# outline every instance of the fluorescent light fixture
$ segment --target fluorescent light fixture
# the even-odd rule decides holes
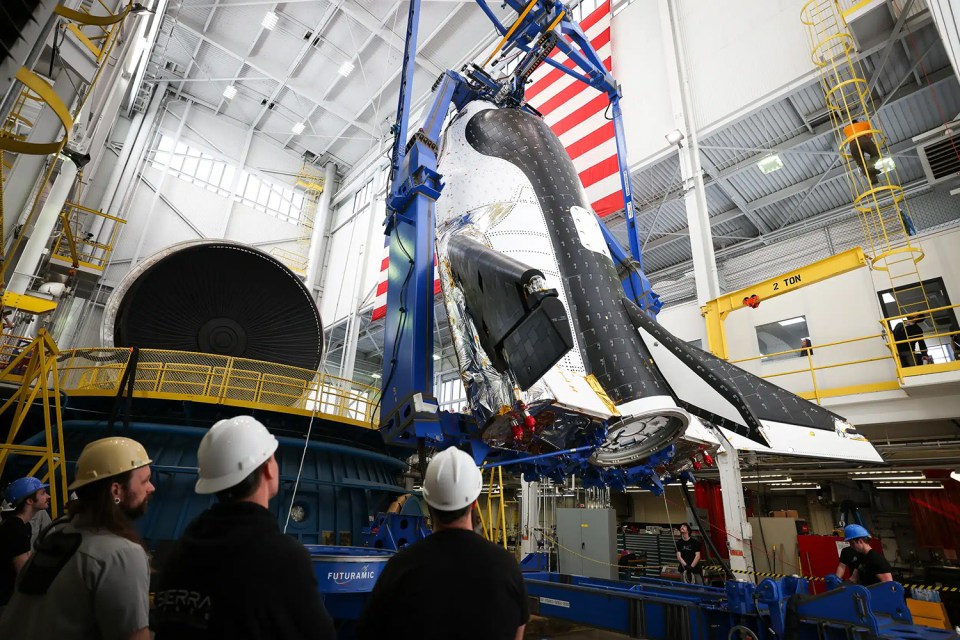
[[[882,157],[875,163],[874,168],[882,173],[887,173],[895,169],[895,162],[893,158],[887,157]]]
[[[225,99],[230,100],[234,98],[237,94],[237,90],[234,84],[229,84],[224,90],[222,95]]]
[[[767,174],[777,171],[783,168],[784,164],[777,154],[771,154],[760,160],[757,164],[758,167],[762,173]]]
[[[892,294],[888,293],[883,293],[882,295],[882,299],[884,303],[890,304],[894,304],[896,301]]]
[[[381,379],[381,374],[376,373],[372,373],[374,374],[371,374],[371,378],[376,379]]]
[[[665,137],[669,144],[674,145],[679,145],[685,137],[683,133],[678,129],[666,133]]]
[[[272,11],[268,11],[263,18],[261,24],[264,29],[271,30],[275,28],[278,23],[279,18],[277,14]]]
[[[741,479],[743,484],[763,484],[776,483],[783,484],[792,482],[792,478],[789,476],[780,475],[776,476],[745,477],[741,477]]]
[[[889,481],[874,482],[874,488],[878,489],[891,490],[939,490],[943,489],[943,484],[939,481],[903,481],[901,482]]]
[[[346,61],[339,67],[338,72],[341,76],[346,77],[350,75],[354,68],[354,65],[350,61]]]
[[[922,471],[902,470],[876,470],[874,471],[869,471],[853,472],[850,474],[852,479],[857,480],[874,480],[878,481],[909,480],[925,480],[926,477]]]
[[[949,477],[955,481],[960,482],[960,472],[956,471],[952,471]]]
[[[774,491],[789,491],[794,490],[794,491],[817,490],[821,489],[821,485],[817,483],[792,483],[788,484],[772,483],[769,488]]]
[[[433,356],[433,360],[435,361],[439,361],[441,360],[441,356],[438,354],[434,353]]]
[[[805,317],[801,316],[802,317],[797,317],[781,321],[779,321],[779,325],[783,326],[787,326],[801,323],[805,322]]]
[[[302,134],[305,129],[305,124],[302,122],[296,122],[292,127],[292,132],[296,135]]]

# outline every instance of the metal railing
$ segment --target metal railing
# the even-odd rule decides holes
[[[108,263],[122,225],[126,223],[124,219],[68,201],[64,206],[60,232],[54,244],[51,257],[71,264],[75,267],[85,267],[102,272]],[[105,242],[98,242],[92,235],[86,236],[82,234],[83,224],[91,220],[91,216],[114,222]]]
[[[936,329],[935,315],[953,311],[953,325],[957,324],[956,311],[960,306],[956,304],[933,308],[920,312],[893,316],[879,320],[882,326],[896,366],[898,378],[902,380],[907,377],[950,371],[960,371],[960,330],[940,331]],[[897,340],[890,323],[898,320],[902,322],[909,317],[918,317],[922,320],[933,321],[934,330]],[[928,355],[931,350],[929,341],[936,340],[935,346],[940,350],[941,356],[939,363],[936,357]],[[919,352],[913,349],[914,345],[920,347]],[[922,340],[924,347],[918,345]]]
[[[761,375],[761,378],[770,380],[790,376],[809,376],[810,388],[800,390],[793,388],[788,389],[802,397],[820,403],[825,398],[901,389],[904,378],[960,370],[960,330],[925,332],[899,340],[895,338],[891,323],[909,316],[922,315],[928,319],[934,314],[957,309],[960,305],[951,305],[932,309],[928,312],[893,316],[879,320],[883,329],[879,333],[831,342],[816,344],[778,352],[728,360],[736,365],[785,356],[795,356],[807,365]],[[855,367],[887,361],[892,365],[890,372],[894,377],[853,385],[824,385],[824,374],[829,370]],[[866,347],[863,351],[875,354],[860,358],[827,362],[822,353],[836,353],[841,346],[877,340],[878,344]],[[932,357],[925,363],[921,358],[923,353],[913,351],[912,347],[923,341],[935,339],[942,355],[938,360]],[[844,377],[851,380],[863,372],[863,368],[854,372],[844,369]],[[932,351],[928,343],[926,352]]]
[[[136,397],[221,404],[250,409],[260,409],[308,416],[312,415],[367,428],[377,428],[379,424],[376,408],[380,390],[370,386],[306,369],[268,362],[210,354],[150,349],[143,349],[138,352],[132,393]],[[117,394],[130,361],[132,350],[124,348],[80,348],[62,352],[59,359],[60,389],[69,396],[109,396]]]

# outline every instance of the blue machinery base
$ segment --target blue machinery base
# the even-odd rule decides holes
[[[913,625],[902,587],[899,583],[885,583],[868,587],[848,585],[817,595],[810,595],[807,581],[801,578],[766,579],[758,586],[745,582],[729,582],[725,588],[691,585],[660,579],[643,579],[638,584],[548,573],[526,573],[525,577],[532,613],[649,640],[706,640],[734,638],[801,640],[900,640],[913,639],[936,640],[956,639],[954,632]]]

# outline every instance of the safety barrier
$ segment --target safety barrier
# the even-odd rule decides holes
[[[365,428],[377,428],[378,422],[377,409],[379,390],[356,382],[287,365],[211,354],[150,349],[142,349],[138,353],[133,384],[133,397],[220,404],[251,409],[259,409],[308,416],[312,415]],[[60,389],[69,396],[112,396],[118,393],[132,354],[129,348],[86,348],[63,351],[59,357]]]
[[[763,379],[775,379],[790,376],[809,376],[812,388],[808,390],[790,389],[802,397],[819,403],[825,398],[900,389],[904,378],[960,370],[960,330],[939,331],[934,320],[934,330],[899,340],[895,338],[891,325],[910,315],[923,315],[928,322],[937,314],[942,322],[949,320],[949,312],[956,310],[960,305],[951,305],[932,309],[921,314],[907,314],[888,317],[880,319],[881,329],[879,333],[772,353],[730,360],[733,365],[782,356],[796,356],[798,360],[802,358],[806,365],[788,370],[762,375]],[[818,374],[828,370],[851,367],[890,360],[897,378],[854,385],[824,387]],[[865,341],[878,341],[883,346],[872,351],[876,352],[885,351],[882,355],[842,361],[823,363],[823,353],[835,348]],[[908,348],[922,339],[928,342],[926,351],[935,353],[928,362],[921,362],[919,353],[901,358],[900,351],[915,353]],[[909,357],[915,361],[908,367],[902,360]],[[851,372],[846,378],[854,379],[857,372]],[[955,311],[952,322],[957,323]]]

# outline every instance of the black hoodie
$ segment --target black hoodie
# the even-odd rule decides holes
[[[332,622],[322,603],[309,554],[299,542],[281,532],[273,514],[261,506],[247,502],[216,504],[190,523],[162,569],[155,595],[153,628],[156,640],[181,640],[220,639],[333,640],[336,636]]]

